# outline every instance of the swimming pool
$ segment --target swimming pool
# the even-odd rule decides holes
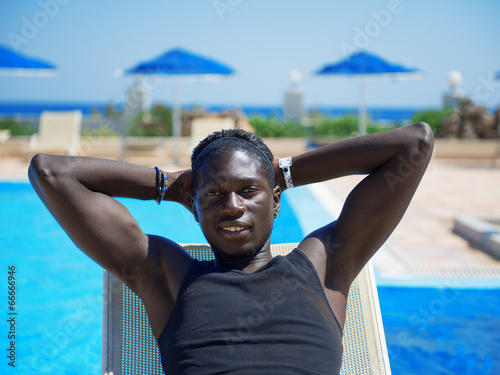
[[[99,374],[101,364],[102,270],[76,248],[44,207],[28,183],[16,183],[2,182],[0,186],[0,249],[0,263],[7,279],[7,266],[15,266],[16,288],[16,374]],[[497,288],[488,290],[448,288],[402,288],[385,286],[379,288],[380,300],[393,374],[446,374],[499,373],[500,354],[498,338],[500,296]],[[145,232],[163,235],[179,242],[206,242],[201,231],[190,214],[178,204],[166,202],[159,206],[152,202],[144,202],[123,199],[124,203],[138,220]],[[297,188],[283,194],[282,207],[271,238],[274,243],[300,241],[311,229],[331,221],[331,217],[319,204],[307,188]],[[6,287],[0,293],[3,302],[7,300]],[[311,213],[297,216],[297,210]],[[192,227],[191,232],[179,228]],[[0,365],[2,369],[7,368],[7,363]],[[158,221],[158,213],[165,219]],[[4,337],[4,346],[9,342]],[[6,320],[2,319],[3,328]]]
[[[0,263],[6,279],[8,266],[15,267],[16,289],[16,303],[15,308],[16,374],[100,374],[101,359],[102,301],[102,269],[77,249],[40,201],[29,184],[2,182],[0,186],[0,203],[1,207],[0,224],[1,231],[0,238]],[[127,199],[121,199],[136,218],[145,232],[163,235],[177,242],[207,243],[193,216],[178,204],[164,201],[160,207],[154,202],[146,202]],[[273,243],[298,242],[304,235],[286,197],[282,202],[282,208],[272,236]],[[7,300],[6,288],[3,288],[0,295],[3,301]],[[162,222],[158,220],[160,214],[163,218]],[[193,228],[189,232],[183,228]],[[2,343],[7,344],[6,338]],[[2,326],[6,319],[2,319]]]
[[[437,288],[422,288],[378,287],[379,296],[391,366],[392,374],[500,374],[500,342],[499,338],[500,326],[500,293],[498,289],[452,288],[443,287]]]

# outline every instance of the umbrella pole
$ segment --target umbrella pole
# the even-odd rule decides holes
[[[358,129],[359,135],[365,135],[367,131],[366,116],[366,102],[365,104],[366,96],[366,82],[364,77],[361,77],[359,83],[360,83],[359,88],[359,93],[360,97],[359,97],[358,120]]]
[[[173,114],[172,112],[173,120],[173,158],[174,164],[179,165],[180,163],[180,147],[181,125],[181,115],[180,92],[180,84],[176,79],[173,83]]]

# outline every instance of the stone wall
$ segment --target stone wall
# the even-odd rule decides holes
[[[443,121],[442,128],[442,136],[445,138],[471,139],[476,138],[499,138],[500,118],[500,105],[497,109],[494,115],[484,107],[477,105],[469,99],[460,101],[459,108],[455,110]]]

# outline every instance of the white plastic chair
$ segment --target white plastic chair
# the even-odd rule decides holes
[[[27,151],[32,154],[40,152],[47,153],[61,153],[71,155],[78,155],[80,142],[80,135],[82,119],[82,114],[79,109],[74,111],[62,111],[64,112],[46,111],[42,112],[39,123],[39,131],[31,137],[28,149]]]
[[[155,339],[152,334],[144,307],[140,299],[116,277],[104,270],[104,284],[102,368],[102,375],[142,374],[140,375],[163,374],[159,353]],[[340,374],[371,375],[390,375],[391,373],[377,290],[372,265],[368,262],[351,286],[348,299],[346,319],[343,336],[344,351]],[[213,256],[210,246],[202,244],[187,244],[182,246],[194,257],[200,260],[211,260]],[[285,255],[294,249],[298,244],[286,244],[270,245],[273,255]]]
[[[216,131],[219,131],[223,129],[234,129],[236,124],[234,119],[229,117],[202,117],[198,118],[193,118],[191,125],[191,148],[193,148],[202,140],[210,134]]]

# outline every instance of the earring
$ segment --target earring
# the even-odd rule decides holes
[[[276,219],[278,215],[277,213],[274,213],[273,218]]]

